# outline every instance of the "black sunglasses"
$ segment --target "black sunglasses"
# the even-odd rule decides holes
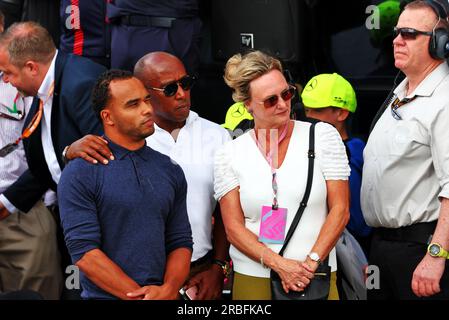
[[[400,28],[394,27],[393,30],[393,35],[395,39],[400,33],[404,40],[414,40],[419,35],[425,35],[430,36],[434,33],[431,31],[423,31],[417,30],[413,28]]]
[[[176,94],[178,90],[178,84],[183,90],[187,91],[191,89],[194,84],[196,79],[194,76],[186,75],[180,79],[169,83],[162,88],[150,87],[146,87],[149,89],[160,91],[162,91],[166,97],[170,97]]]
[[[278,104],[279,98],[279,96],[285,101],[288,101],[293,98],[294,95],[296,91],[296,87],[290,86],[289,87],[289,88],[281,92],[280,95],[275,95],[269,97],[263,101],[257,103],[264,104],[264,108],[269,108],[273,107]]]

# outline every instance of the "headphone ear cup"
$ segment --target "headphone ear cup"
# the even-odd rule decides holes
[[[447,47],[449,43],[449,31],[443,28],[437,28],[431,38],[429,45],[429,52],[431,56],[435,59],[442,60],[448,57],[449,55],[449,51]]]

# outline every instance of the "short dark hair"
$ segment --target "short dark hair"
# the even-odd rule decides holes
[[[100,112],[105,108],[109,101],[111,97],[110,87],[110,83],[114,80],[124,80],[128,79],[133,78],[133,74],[129,71],[114,69],[103,72],[97,80],[93,88],[91,96],[92,104],[95,113],[100,120],[101,120]]]

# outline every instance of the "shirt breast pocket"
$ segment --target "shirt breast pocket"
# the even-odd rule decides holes
[[[423,148],[428,149],[430,144],[429,137],[424,127],[418,123],[414,121],[398,121],[398,125],[392,131],[390,135],[390,153],[395,156],[408,157],[415,157],[422,153]]]

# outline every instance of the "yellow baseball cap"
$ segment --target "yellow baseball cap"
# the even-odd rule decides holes
[[[253,118],[249,112],[247,110],[243,102],[238,102],[231,105],[226,114],[225,121],[225,123],[221,125],[223,127],[230,130],[234,130],[240,123],[242,121],[246,119],[249,120],[253,120]]]
[[[305,107],[310,108],[315,108],[336,107],[348,110],[353,113],[356,109],[357,105],[355,91],[349,82],[337,73],[331,74],[321,74],[316,76],[309,80],[301,94],[302,101]]]

